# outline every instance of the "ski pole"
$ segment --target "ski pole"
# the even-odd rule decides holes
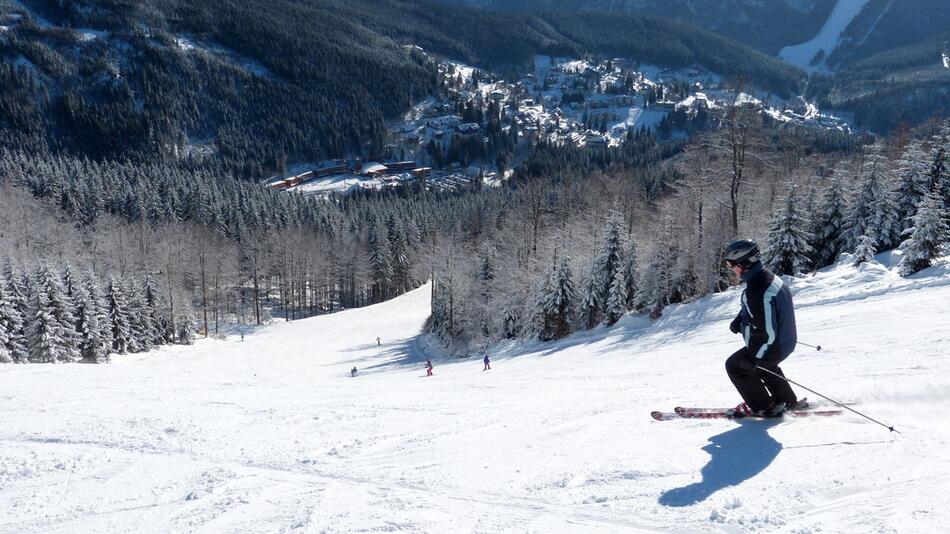
[[[823,348],[819,345],[812,345],[802,342],[798,341],[797,344],[802,345],[813,348],[820,352],[822,349]]]
[[[900,434],[893,426],[889,426],[874,419],[848,406],[794,381],[761,366],[756,365],[756,368],[763,371],[780,378],[790,383],[794,384],[831,402],[871,421],[888,429],[892,432],[896,432]]]

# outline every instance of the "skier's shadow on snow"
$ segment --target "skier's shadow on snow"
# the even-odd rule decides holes
[[[669,490],[659,497],[658,502],[664,506],[679,507],[692,505],[703,501],[719,490],[731,486],[736,486],[762,472],[777,457],[783,446],[768,434],[768,429],[778,422],[774,421],[749,420],[741,422],[736,428],[709,438],[709,443],[701,449],[711,455],[710,461],[701,469],[702,480],[690,485]]]

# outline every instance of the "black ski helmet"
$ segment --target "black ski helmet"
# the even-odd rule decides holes
[[[746,268],[758,262],[760,253],[759,247],[754,241],[748,240],[735,240],[726,247],[723,253],[723,259],[742,268]]]

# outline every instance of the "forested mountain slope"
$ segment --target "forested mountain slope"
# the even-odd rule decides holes
[[[631,12],[649,14],[684,21],[727,36],[773,55],[784,47],[810,41],[820,30],[840,0],[663,0],[443,0],[450,3],[464,4],[504,11],[533,13],[549,11],[625,13]],[[855,18],[846,24],[836,50],[825,50],[830,66],[843,66],[884,51],[913,44],[936,34],[950,30],[950,10],[944,0],[843,0],[855,3]]]
[[[811,79],[806,95],[817,100],[822,107],[832,107],[852,112],[857,126],[878,131],[888,131],[903,125],[912,125],[946,113],[950,106],[950,70],[944,62],[950,50],[950,32],[935,35],[917,44],[880,53],[849,65],[831,77],[816,76]]]
[[[182,155],[212,153],[245,176],[259,176],[261,167],[281,167],[286,161],[311,160],[353,154],[373,155],[383,142],[384,122],[437,88],[435,68],[415,47],[485,67],[523,66],[539,53],[574,55],[586,52],[629,56],[659,64],[678,66],[701,63],[718,72],[786,94],[799,88],[803,73],[732,41],[685,24],[639,16],[570,15],[510,16],[426,1],[308,0],[304,2],[228,0],[211,4],[169,0],[140,4],[114,0],[80,0],[68,3],[40,0],[0,3],[0,82],[5,88],[0,99],[0,146],[65,152],[97,159],[179,159]]]

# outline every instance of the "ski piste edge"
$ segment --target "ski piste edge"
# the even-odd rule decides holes
[[[743,419],[764,420],[781,419],[781,417],[775,418],[767,418],[750,416],[742,417],[736,417],[730,412],[723,410],[717,411],[695,411],[669,412],[655,411],[651,412],[651,417],[658,421],[664,421],[676,419],[721,419],[734,420]],[[793,410],[784,412],[783,416],[797,417],[824,416],[835,416],[843,414],[843,410],[834,409],[822,410],[806,409],[804,410]]]

